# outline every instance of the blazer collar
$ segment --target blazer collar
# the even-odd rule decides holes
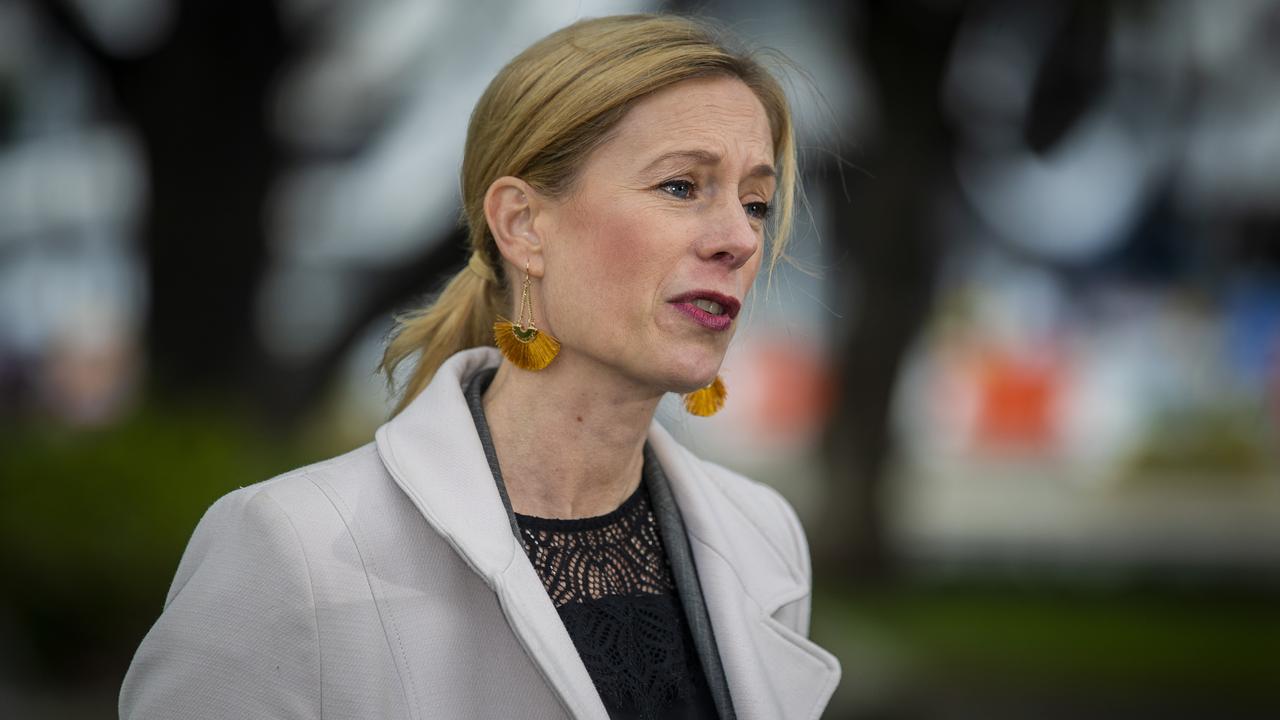
[[[606,719],[608,715],[546,591],[512,532],[510,520],[495,483],[463,393],[463,382],[481,368],[498,365],[501,356],[495,348],[476,348],[455,354],[440,367],[431,383],[403,411],[376,431],[376,447],[390,474],[431,525],[495,592],[514,633],[573,717]],[[833,656],[771,617],[776,610],[810,592],[797,570],[707,473],[705,467],[655,422],[649,433],[650,446],[664,470],[687,531],[704,596],[738,718],[817,718],[839,679],[839,665]]]
[[[500,356],[495,348],[476,348],[453,355],[440,367],[431,383],[400,413],[375,432],[376,446],[385,466],[428,521],[491,587],[521,551],[512,533],[505,507],[491,478],[484,450],[475,429],[462,389],[463,381],[482,368],[497,365]]]
[[[748,516],[740,503],[707,473],[707,465],[675,441],[667,431],[655,422],[648,440],[667,476],[686,529],[738,719],[755,718],[819,718],[840,679],[840,664],[833,655],[776,619],[773,614],[789,602],[806,600],[811,591],[808,581]]]

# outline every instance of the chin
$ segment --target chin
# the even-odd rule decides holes
[[[720,370],[723,360],[723,354],[717,354],[713,357],[706,355],[700,354],[696,357],[687,357],[678,362],[673,362],[668,366],[668,372],[663,373],[664,377],[663,387],[666,391],[684,394],[708,386],[713,382]]]

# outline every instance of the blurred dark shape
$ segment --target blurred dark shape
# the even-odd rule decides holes
[[[175,397],[194,392],[232,395],[272,420],[272,427],[283,433],[319,400],[320,391],[370,321],[434,285],[438,278],[464,260],[463,236],[457,232],[427,244],[409,261],[366,270],[366,288],[349,320],[330,345],[302,361],[285,364],[271,356],[256,333],[255,313],[270,257],[266,224],[269,197],[289,160],[285,142],[271,129],[271,110],[279,73],[302,56],[317,20],[284,26],[280,5],[266,0],[177,1],[166,34],[126,57],[112,53],[71,2],[37,3],[49,20],[84,53],[107,86],[115,107],[134,125],[145,147],[150,195],[142,235],[149,291],[145,346],[148,354],[148,393]]]
[[[1172,188],[1166,186],[1155,195],[1127,238],[1123,239],[1110,253],[1105,253],[1084,268],[1088,272],[1107,278],[1117,275],[1142,283],[1169,282],[1188,279],[1201,263],[1200,253],[1189,237],[1173,196]]]
[[[5,72],[0,69],[0,142],[5,142],[12,136],[14,128],[14,122],[17,112],[14,86],[16,82]]]
[[[1027,145],[1036,153],[1047,153],[1081,119],[1101,95],[1106,80],[1105,75],[1109,5],[1103,2],[1075,2],[1061,6],[1066,12],[1065,19],[1055,32],[1044,62],[1038,68],[1024,132]]]
[[[252,318],[255,289],[261,280],[266,252],[265,201],[282,161],[270,132],[266,104],[276,73],[295,50],[282,27],[275,2],[257,0],[231,0],[216,3],[179,2],[168,34],[147,51],[127,58],[113,55],[69,2],[41,3],[48,17],[79,47],[105,82],[117,109],[134,125],[145,144],[150,195],[143,233],[149,294],[146,340],[155,390],[231,388],[257,364]]]
[[[851,326],[836,352],[838,399],[827,442],[832,478],[818,527],[816,560],[824,572],[866,580],[885,579],[891,574],[882,499],[886,460],[890,452],[889,416],[896,379],[904,357],[931,309],[935,274],[942,255],[935,222],[937,200],[949,180],[948,164],[954,142],[939,105],[939,91],[954,39],[966,9],[966,3],[872,1],[864,4],[848,25],[849,47],[864,48],[863,61],[879,95],[879,134],[859,164],[877,169],[875,178],[858,177],[847,189],[832,172],[823,190],[831,211],[829,245],[832,254],[833,306],[843,325]]]
[[[1248,219],[1240,223],[1234,253],[1235,259],[1242,267],[1254,269],[1268,269],[1280,275],[1280,215],[1269,217],[1257,217]]]

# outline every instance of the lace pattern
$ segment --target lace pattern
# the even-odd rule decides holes
[[[642,486],[615,511],[602,516],[573,520],[548,519],[517,515],[527,553],[556,607],[614,596],[671,594],[675,587],[647,496]]]
[[[705,708],[708,694],[646,490],[643,485],[613,513],[574,521],[516,515],[526,550],[612,717],[662,718],[711,716],[694,711],[695,706]]]

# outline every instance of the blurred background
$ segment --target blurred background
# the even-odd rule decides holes
[[[1243,718],[1280,716],[1280,214],[1280,3],[1259,0],[732,2],[318,0],[0,0],[0,630],[0,712],[6,717],[109,718],[132,652],[155,618],[187,538],[204,509],[224,492],[367,443],[392,406],[375,368],[393,311],[410,307],[465,261],[456,180],[469,110],[497,69],[534,40],[583,16],[665,9],[695,11],[724,22],[749,43],[778,49],[798,115],[807,203],[793,246],[794,264],[761,281],[725,367],[729,406],[709,421],[663,406],[660,418],[698,452],[776,486],[795,503],[810,533],[817,571],[813,635],[845,665],[828,718]]]

